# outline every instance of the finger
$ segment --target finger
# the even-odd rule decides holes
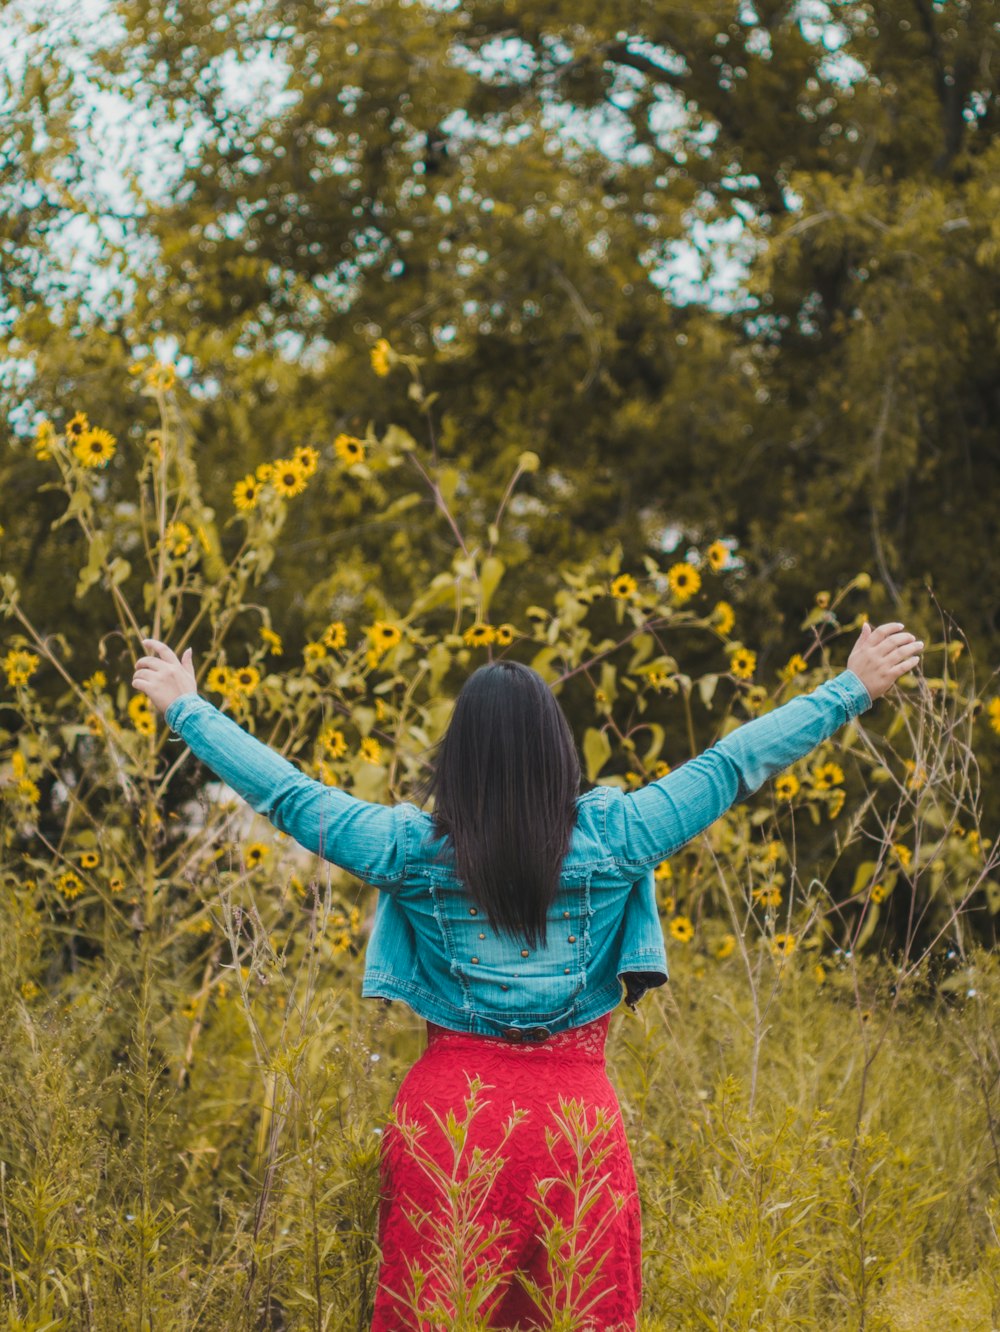
[[[873,632],[871,641],[880,643],[886,638],[894,632],[904,630],[905,626],[899,622],[891,622],[878,626]]]
[[[888,650],[887,655],[892,656],[898,656],[899,654],[910,655],[916,650],[923,650],[924,645],[922,641],[912,639],[912,640],[902,643]]]
[[[144,646],[150,649],[157,654],[157,656],[170,663],[179,663],[175,653],[168,645],[152,638],[144,638],[142,642]]]
[[[912,657],[897,665],[893,668],[896,679],[914,669],[919,663],[919,658]]]
[[[193,655],[192,649],[189,646],[186,650],[183,656],[182,663],[186,669],[194,674]]]
[[[898,631],[883,638],[879,646],[886,652],[890,652],[896,650],[901,647],[907,647],[912,645],[916,640],[915,635],[906,630]]]
[[[134,665],[134,669],[143,669],[152,670],[163,669],[167,664],[159,658],[153,657],[143,657],[136,660]]]

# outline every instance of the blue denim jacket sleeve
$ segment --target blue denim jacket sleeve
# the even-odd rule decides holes
[[[852,718],[873,705],[865,685],[853,671],[846,670],[809,693],[793,699],[765,715],[740,726],[697,757],[688,760],[662,778],[631,794],[609,786],[606,829],[610,852],[621,869],[638,875],[651,864],[666,858],[721,816],[732,804],[749,796],[768,780],[805,755]]]
[[[182,695],[170,704],[164,714],[168,725],[185,741],[191,751],[256,810],[306,848],[377,887],[389,887],[401,883],[406,873],[406,820],[412,806],[406,803],[385,805],[361,799],[307,777],[296,766],[250,734],[205,699],[194,693]]]

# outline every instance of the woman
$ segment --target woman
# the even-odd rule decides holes
[[[700,755],[634,793],[600,784],[580,796],[580,765],[570,729],[551,689],[533,669],[505,659],[477,669],[461,689],[420,796],[436,798],[433,816],[411,802],[377,805],[312,780],[198,696],[190,648],[180,661],[167,645],[147,638],[133,680],[195,753],[257,811],[306,847],[380,889],[366,958],[363,995],[404,1000],[428,1023],[428,1048],[403,1080],[383,1144],[382,1261],[373,1328],[379,1332],[452,1326],[466,1307],[497,1328],[633,1329],[640,1304],[640,1221],[634,1174],[617,1101],[604,1067],[604,1040],[612,1008],[667,980],[667,966],[653,888],[653,867],[872,703],[918,662],[923,645],[899,623],[864,627],[842,673],[810,692],[738,728]]]

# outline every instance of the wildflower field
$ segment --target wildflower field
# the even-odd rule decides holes
[[[135,395],[134,427],[121,439],[77,405],[23,446],[67,500],[63,519],[79,529],[76,596],[101,602],[108,632],[75,648],[3,573],[2,882],[0,936],[0,1308],[9,1329],[364,1329],[377,1272],[378,1147],[395,1087],[422,1047],[422,1024],[405,1009],[358,998],[374,891],[291,843],[213,781],[127,685],[144,634],[195,649],[202,692],[316,778],[373,800],[405,798],[468,670],[509,651],[546,675],[575,724],[588,779],[637,788],[740,724],[837,673],[879,590],[865,572],[804,608],[795,652],[763,679],[725,587],[735,548],[718,538],[678,559],[622,565],[622,550],[556,570],[548,604],[528,604],[500,552],[522,541],[513,501],[540,469],[530,450],[518,455],[495,513],[463,509],[460,476],[400,426],[315,440],[225,481],[222,503],[207,505],[171,366],[136,358],[121,388]],[[1000,901],[996,842],[987,833],[978,757],[998,744],[1000,701],[975,687],[956,634],[926,634],[926,668],[655,870],[673,980],[614,1016],[609,1048],[643,1197],[647,1329],[993,1329],[1000,1320],[1000,966],[990,944]],[[255,593],[310,489],[323,482],[376,496],[382,511],[431,500],[445,556],[407,606],[374,587],[330,599],[295,652],[285,638],[280,600]],[[459,1120],[451,1191],[457,1220],[429,1260],[451,1266],[458,1308],[481,1240]],[[372,376],[404,375],[420,399],[422,362],[379,341],[371,349]],[[473,1307],[459,1316],[426,1311],[426,1326],[482,1327]],[[577,1327],[569,1309],[552,1326]]]
[[[202,694],[317,780],[377,802],[411,798],[469,672],[506,654],[549,680],[575,732],[587,780],[634,790],[841,670],[864,622],[900,621],[923,641],[922,669],[655,869],[671,982],[613,1015],[608,1052],[643,1195],[645,1332],[996,1332],[1000,1327],[1000,546],[996,541],[1000,422],[1000,0],[707,0],[695,5],[586,5],[570,0],[188,0],[7,0],[0,76],[0,1330],[23,1332],[363,1332],[377,1282],[378,1149],[396,1087],[424,1044],[423,1024],[403,1006],[359,999],[375,891],[277,833],[202,767],[129,684],[144,636],[193,652]],[[450,1272],[445,1294],[420,1307],[425,1329],[479,1330],[490,1283],[478,1203],[491,1163],[469,1160],[461,1116],[452,1125],[451,1216],[426,1264]],[[579,1288],[552,1332],[581,1332]],[[571,1285],[574,1234],[549,1236]]]

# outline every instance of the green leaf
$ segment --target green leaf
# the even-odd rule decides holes
[[[606,733],[595,728],[587,728],[583,740],[583,750],[588,780],[596,781],[598,774],[611,756],[611,746]]]
[[[656,762],[660,754],[665,737],[665,730],[660,724],[652,723],[647,726],[651,736],[651,743],[643,758],[644,765],[648,766]]]
[[[486,615],[493,595],[505,571],[505,565],[498,557],[490,555],[483,560],[479,575],[482,604],[482,614]]]
[[[414,600],[410,612],[411,616],[422,614],[443,604],[453,599],[455,592],[455,578],[449,573],[440,573],[433,578],[425,591]]]
[[[551,665],[552,661],[560,656],[559,648],[547,647],[537,653],[529,664],[550,684],[558,677],[559,672]]]
[[[866,917],[860,933],[854,943],[855,950],[861,951],[872,936],[879,919],[880,913],[879,903],[870,903]]]
[[[108,571],[109,582],[111,586],[118,586],[128,578],[131,572],[131,563],[122,557],[116,557],[109,566]]]
[[[75,591],[76,598],[81,599],[93,585],[99,581],[102,575],[110,547],[110,542],[106,533],[98,531],[91,542],[88,561],[86,565],[80,572]]]
[[[429,689],[432,694],[436,693],[451,664],[452,656],[451,652],[445,644],[437,642],[428,650],[427,659],[429,670]]]
[[[699,679],[698,684],[699,693],[703,704],[707,709],[711,710],[712,699],[718,683],[719,678],[717,674],[710,674],[704,676]]]
[[[653,635],[648,633],[640,633],[633,641],[633,655],[626,668],[628,673],[633,673],[648,659],[653,650],[655,643]]]
[[[851,897],[858,895],[871,881],[876,869],[877,861],[867,860],[859,863],[851,890]]]
[[[449,466],[441,468],[437,475],[437,485],[446,504],[450,508],[455,496],[461,474],[457,468]]]
[[[607,697],[609,707],[614,703],[618,696],[617,683],[617,669],[612,662],[606,660],[601,663],[600,688]]]

